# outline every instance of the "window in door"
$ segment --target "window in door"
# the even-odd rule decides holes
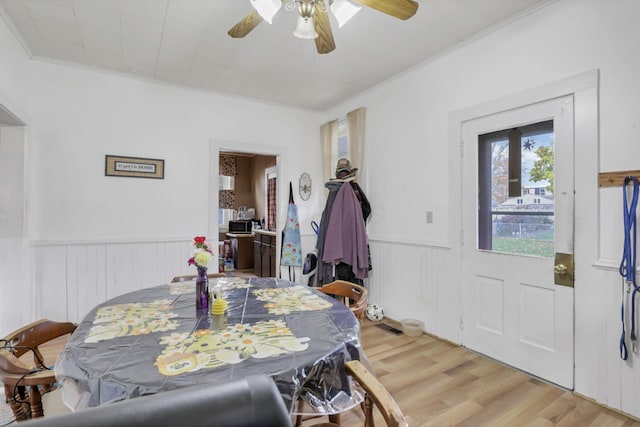
[[[484,134],[479,136],[478,165],[478,248],[496,252],[545,257],[554,257],[554,199],[553,195],[554,175],[554,142],[553,120],[546,121]]]

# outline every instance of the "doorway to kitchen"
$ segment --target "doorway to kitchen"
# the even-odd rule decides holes
[[[218,180],[212,180],[210,230],[212,236],[218,236],[219,270],[234,274],[250,274],[262,277],[272,277],[276,275],[279,242],[277,237],[278,213],[281,209],[280,195],[281,191],[278,176],[281,172],[281,158],[283,153],[278,149],[251,147],[236,143],[231,144],[219,143],[213,147],[211,162],[211,176]]]

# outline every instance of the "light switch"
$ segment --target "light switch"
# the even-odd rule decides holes
[[[433,223],[433,211],[426,211],[426,223],[430,224]]]

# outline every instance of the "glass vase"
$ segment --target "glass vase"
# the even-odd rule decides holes
[[[209,309],[209,291],[208,284],[207,267],[203,267],[197,266],[196,289],[196,309]]]

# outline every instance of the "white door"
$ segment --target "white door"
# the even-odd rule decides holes
[[[476,351],[569,389],[573,388],[574,305],[573,286],[554,285],[554,266],[557,280],[573,276],[573,159],[574,133],[573,97],[567,96],[463,122],[462,171],[463,285],[463,345]],[[571,264],[567,270],[553,259],[558,253],[568,255]]]

